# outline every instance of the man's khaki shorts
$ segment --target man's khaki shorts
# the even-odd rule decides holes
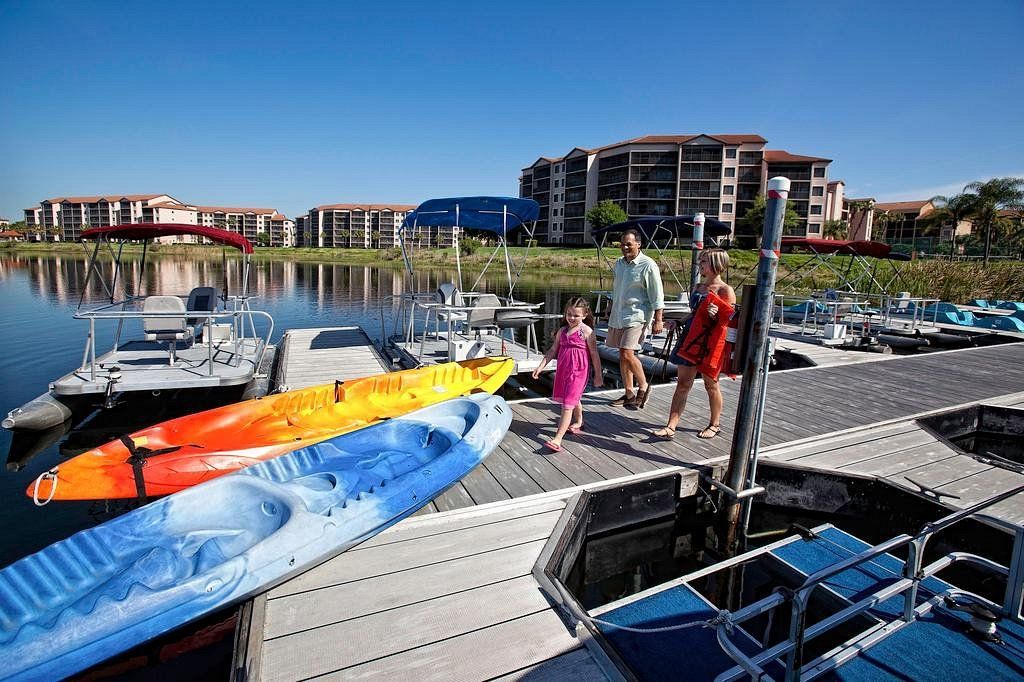
[[[646,325],[639,325],[625,328],[621,328],[609,327],[606,344],[609,348],[628,349],[639,350],[641,347],[641,342],[645,334]]]

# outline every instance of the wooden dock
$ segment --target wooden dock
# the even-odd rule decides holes
[[[645,410],[631,411],[608,405],[620,391],[593,392],[585,398],[585,433],[564,439],[561,453],[548,452],[542,444],[553,432],[557,409],[546,399],[514,403],[512,429],[486,462],[417,515],[342,555],[254,600],[243,609],[236,663],[237,679],[363,678],[416,679],[605,679],[601,668],[541,594],[529,571],[569,495],[578,488],[684,471],[720,465],[727,457],[740,382],[723,379],[726,431],[716,439],[700,440],[694,433],[707,424],[707,401],[699,382],[674,440],[655,439],[650,432],[664,423],[674,385],[654,386]],[[792,370],[770,374],[762,440],[765,457],[796,465],[877,476],[914,491],[902,475],[961,497],[960,505],[1011,487],[1024,477],[954,452],[915,426],[914,416],[978,402],[1024,405],[1024,343],[888,359],[884,362]],[[1021,502],[1007,501],[992,511],[1006,521],[1021,521]]]
[[[286,331],[279,345],[277,371],[270,384],[276,389],[293,390],[340,380],[346,380],[390,371],[390,364],[378,352],[365,332],[358,326],[344,327],[335,327],[296,329]]]

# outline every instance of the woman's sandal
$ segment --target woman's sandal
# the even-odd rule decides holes
[[[665,426],[653,432],[653,436],[667,440],[671,440],[675,436],[676,428]]]
[[[710,424],[703,430],[697,433],[697,437],[703,439],[710,439],[716,437],[721,431],[721,426],[717,424]]]

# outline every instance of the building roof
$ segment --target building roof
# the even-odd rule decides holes
[[[380,211],[407,212],[415,209],[417,205],[391,204],[384,205],[372,204],[331,204],[318,206],[313,209],[317,211],[332,210],[353,211],[357,210],[368,211]]]
[[[0,238],[13,238],[24,237],[24,234],[18,231],[12,230],[6,231],[0,231]]]
[[[198,209],[200,213],[236,213],[243,214],[247,213],[260,214],[274,214],[278,211],[274,208],[234,207],[220,206],[199,206]]]
[[[839,179],[839,180],[830,181],[826,184],[830,187],[834,185],[842,184],[845,185],[845,183],[843,180]]]
[[[886,212],[902,212],[919,211],[930,204],[930,200],[918,200],[916,201],[892,202],[880,203],[876,203],[873,208],[877,211]]]
[[[747,143],[767,143],[766,139],[758,135],[752,134],[712,134],[703,133],[699,134],[671,135],[649,135],[629,139],[592,149],[580,147],[574,147],[569,153],[579,150],[589,154],[632,144],[682,144],[701,137],[711,138],[726,145],[737,145]],[[528,167],[521,169],[525,171],[532,168],[540,161],[554,162],[566,159],[568,155],[561,157],[553,158],[541,157]]]
[[[144,201],[163,196],[170,196],[165,194],[137,194],[135,195],[107,195],[85,196],[79,196],[57,197],[45,200],[50,203],[60,203],[64,202],[75,203],[94,203],[104,199],[109,202],[124,199],[131,201]]]
[[[167,202],[163,202],[155,204],[151,204],[146,208],[163,208],[187,211],[197,211],[198,209],[193,206],[189,206],[181,204],[175,204]]]
[[[831,159],[810,156],[796,155],[783,150],[765,150],[764,155],[765,162],[801,162],[805,163],[818,162],[831,162]]]

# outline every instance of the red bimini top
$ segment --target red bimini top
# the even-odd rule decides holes
[[[247,254],[251,254],[254,250],[250,241],[240,234],[218,228],[196,225],[169,223],[140,223],[98,227],[85,230],[81,235],[82,239],[150,240],[161,237],[188,235],[203,237],[220,244],[234,247]]]
[[[783,237],[781,243],[782,249],[791,250],[797,248],[809,250],[818,253],[837,253],[884,258],[890,257],[891,247],[886,243],[863,240],[856,241],[823,239],[799,237]]]

